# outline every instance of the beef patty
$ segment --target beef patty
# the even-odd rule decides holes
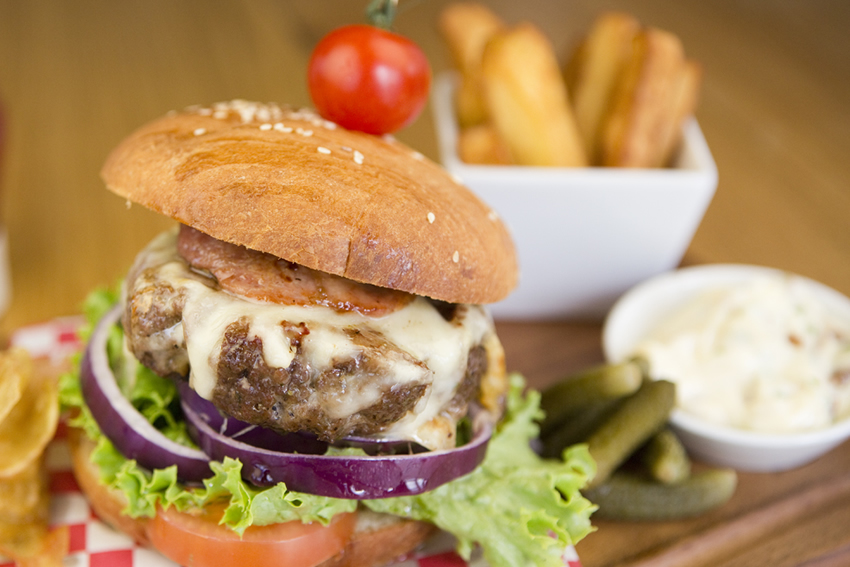
[[[218,336],[209,358],[216,377],[210,400],[224,413],[244,421],[285,432],[306,430],[330,442],[349,435],[380,435],[421,409],[435,395],[434,373],[425,362],[398,346],[387,336],[367,325],[345,324],[329,330],[332,319],[303,320],[278,320],[274,332],[282,334],[282,343],[289,352],[288,364],[269,364],[277,356],[265,342],[267,335],[253,331],[250,315],[229,321]],[[141,362],[160,375],[190,377],[190,356],[187,350],[187,334],[201,331],[184,320],[188,300],[200,287],[205,295],[225,294],[233,302],[232,293],[223,291],[216,276],[189,264],[174,248],[142,253],[128,278],[124,324],[128,347]],[[440,394],[445,400],[435,417],[453,424],[466,413],[469,402],[480,397],[480,381],[487,371],[488,357],[481,341],[469,345],[464,366],[448,394]],[[315,335],[336,336],[344,347],[320,359],[305,346]],[[465,306],[452,307],[432,301],[433,312],[452,327],[464,325]],[[214,248],[205,250],[206,261],[217,249],[225,252],[212,260],[220,267],[224,255],[243,257],[227,248],[235,246],[217,240]],[[163,266],[176,266],[181,276],[175,279]],[[453,429],[445,441],[433,443],[435,449],[453,440]],[[231,264],[226,270],[231,276],[242,268]],[[369,319],[358,312],[354,319]],[[315,305],[310,309],[330,309]],[[259,257],[267,265],[270,259]]]

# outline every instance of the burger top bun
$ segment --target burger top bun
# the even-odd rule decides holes
[[[495,213],[436,164],[397,141],[342,129],[309,111],[243,101],[232,101],[168,114],[136,131],[111,153],[101,173],[110,191],[224,241],[272,254],[304,266],[359,281],[455,303],[491,303],[505,298],[518,282],[517,260],[510,235]]]

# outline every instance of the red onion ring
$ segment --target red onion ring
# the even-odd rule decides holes
[[[324,454],[327,450],[328,444],[318,440],[315,436],[303,435],[299,433],[280,434],[273,430],[250,424],[222,414],[213,403],[197,394],[184,379],[176,380],[182,402],[192,409],[210,428],[222,435],[255,447],[280,452],[293,452],[315,454]]]
[[[119,388],[109,363],[106,346],[110,328],[120,319],[121,307],[116,306],[100,320],[91,336],[81,362],[81,387],[83,397],[98,425],[104,434],[126,458],[136,460],[139,465],[148,469],[159,469],[177,465],[177,477],[186,482],[198,482],[212,475],[209,465],[209,458],[203,452],[180,444],[166,437],[145,419],[124,396]]]
[[[185,380],[177,380],[177,384],[182,400],[214,430],[223,435],[253,446],[274,451],[316,454],[324,454],[327,450],[329,443],[321,441],[315,435],[305,432],[279,433],[273,430],[241,421],[221,413],[212,402],[198,395]],[[368,455],[388,455],[425,452],[427,448],[408,440],[375,438],[356,436],[349,436],[329,444],[341,448],[351,447],[363,449]]]
[[[477,467],[484,458],[493,427],[492,421],[485,418],[483,412],[475,422],[473,439],[465,445],[454,449],[407,455],[377,456],[333,456],[278,452],[253,446],[218,433],[183,399],[182,405],[190,432],[203,451],[214,461],[229,457],[241,460],[243,478],[256,486],[269,486],[282,482],[291,490],[315,495],[346,499],[373,499],[420,494],[469,473]]]

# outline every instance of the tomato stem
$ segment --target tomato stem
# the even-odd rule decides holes
[[[390,30],[397,10],[398,0],[371,0],[366,10],[367,17],[370,23],[375,26],[386,30]]]

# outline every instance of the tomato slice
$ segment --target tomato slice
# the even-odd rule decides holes
[[[167,557],[185,567],[231,567],[235,565],[244,565],[252,567],[312,567],[338,554],[350,540],[354,527],[355,513],[337,515],[327,527],[317,522],[308,524],[295,521],[267,526],[252,526],[246,529],[242,538],[229,528],[218,523],[226,506],[222,505],[209,506],[198,513],[179,512],[173,506],[165,510],[160,508],[156,516],[148,525],[148,536],[152,545]]]

